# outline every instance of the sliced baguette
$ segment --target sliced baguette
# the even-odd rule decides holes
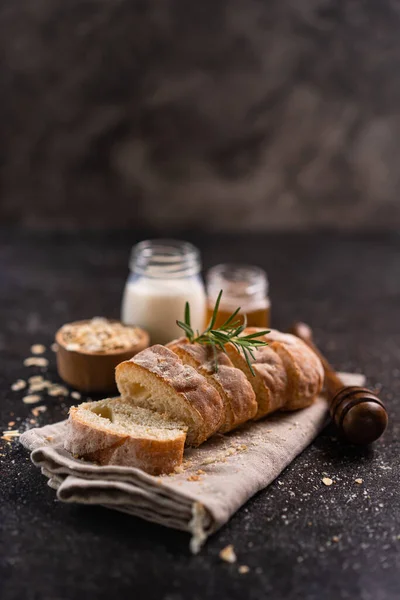
[[[243,423],[253,418],[257,412],[257,402],[253,388],[243,372],[235,367],[227,355],[222,350],[214,354],[211,348],[203,345],[190,343],[187,338],[181,338],[168,344],[168,348],[174,351],[184,363],[193,367],[216,389],[223,401],[225,409],[225,419],[219,431],[223,433],[231,431]],[[218,363],[218,370],[215,369],[215,358]]]
[[[254,368],[268,360],[271,352],[275,352],[281,359],[287,374],[287,387],[285,393],[285,401],[281,407],[282,410],[297,410],[309,406],[321,390],[323,385],[324,374],[322,365],[316,354],[300,339],[293,335],[280,332],[276,330],[272,330],[261,338],[269,344],[256,350]],[[254,333],[260,328],[250,327],[244,331],[243,335]]]
[[[232,344],[226,344],[226,350],[228,355],[235,367],[241,370],[245,375],[252,386],[255,393],[258,406],[257,412],[254,418],[258,420],[271,413],[282,408],[286,402],[287,398],[286,394],[287,390],[287,374],[283,362],[277,353],[268,346],[263,347],[264,353],[262,358],[256,363],[252,364],[254,375],[252,373],[242,353]]]
[[[323,367],[319,358],[302,340],[293,335],[280,332],[276,330],[272,330],[265,336],[266,340],[281,358],[285,367],[288,377],[287,401],[283,408],[285,410],[297,410],[309,406],[321,391],[323,386],[324,376]],[[259,351],[262,354],[263,347]]]
[[[155,345],[137,354],[132,359],[118,365],[116,369],[116,381],[118,389],[122,397],[133,405],[150,409],[156,412],[167,414],[173,419],[183,422],[188,426],[187,445],[198,446],[212,435],[219,430],[225,419],[225,410],[223,402],[217,391],[192,367],[184,364],[176,354],[171,350],[160,345]]]
[[[163,416],[142,408],[135,407],[117,398],[88,402],[70,409],[68,431],[64,447],[75,456],[104,465],[116,465],[137,467],[153,475],[169,473],[182,463],[187,427],[182,423],[172,421]]]

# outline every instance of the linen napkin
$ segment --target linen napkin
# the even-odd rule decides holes
[[[190,545],[192,552],[197,553],[208,536],[220,528],[251,496],[271,483],[293,459],[307,447],[327,423],[327,402],[320,396],[310,407],[296,412],[277,413],[261,421],[249,423],[237,430],[228,434],[215,436],[197,449],[186,449],[183,466],[169,476],[152,476],[134,467],[101,466],[73,458],[63,447],[67,421],[32,429],[22,434],[19,441],[31,451],[31,460],[48,479],[48,485],[57,490],[57,498],[64,502],[101,505],[170,527],[192,533]],[[341,374],[345,385],[364,385],[364,376],[356,374]]]

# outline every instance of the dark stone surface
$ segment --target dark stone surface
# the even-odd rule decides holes
[[[259,493],[211,540],[199,556],[190,556],[187,535],[103,509],[61,504],[17,442],[10,446],[1,441],[0,510],[1,577],[0,596],[4,600],[69,600],[77,598],[109,599],[115,596],[172,600],[215,598],[250,600],[268,597],[278,600],[398,600],[400,587],[399,403],[395,400],[400,392],[400,237],[371,235],[353,237],[316,234],[224,238],[191,236],[202,248],[206,265],[229,259],[256,261],[267,268],[271,279],[274,325],[285,327],[298,317],[312,324],[318,342],[338,369],[365,371],[370,385],[378,388],[389,409],[391,421],[386,436],[370,449],[360,450],[342,444],[330,427],[267,489]],[[0,398],[1,422],[3,429],[16,414],[25,428],[30,410],[21,401],[23,393],[9,390],[13,380],[40,372],[21,366],[32,343],[51,344],[55,329],[66,320],[97,315],[117,316],[130,245],[137,237],[128,233],[29,234],[2,230],[0,238],[0,345],[1,353]],[[48,410],[39,420],[43,423],[63,417],[70,402],[47,397]],[[219,560],[218,553],[228,542],[234,544],[239,563],[231,566]],[[54,357],[49,350],[49,377],[56,380]],[[336,481],[331,487],[325,487],[320,480],[326,474]],[[237,565],[249,565],[250,574],[240,576]],[[356,478],[364,479],[361,485],[354,483]]]
[[[78,224],[105,226],[200,227],[206,230],[305,228],[310,226],[365,227],[399,227],[400,143],[400,5],[393,0],[300,0],[168,0],[0,0],[0,93],[1,139],[0,153],[2,194],[0,216],[11,222],[40,226],[72,227]]]

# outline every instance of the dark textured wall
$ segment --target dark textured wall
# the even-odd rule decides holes
[[[1,71],[0,110],[2,131],[0,148],[2,191],[0,213],[3,221],[58,226],[88,225],[105,226],[148,224],[161,228],[197,227],[222,229],[333,226],[351,227],[400,226],[400,3],[393,0],[338,1],[300,0],[0,0],[0,49]]]

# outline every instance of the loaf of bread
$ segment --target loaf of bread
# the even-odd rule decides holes
[[[75,455],[104,464],[115,464],[136,466],[152,474],[168,473],[181,464],[184,445],[198,446],[217,432],[227,432],[252,419],[259,419],[277,410],[296,410],[308,406],[322,389],[323,369],[319,359],[306,344],[294,336],[273,330],[260,338],[268,344],[255,350],[252,362],[253,375],[242,353],[232,344],[227,344],[224,351],[213,352],[209,347],[189,342],[185,337],[170,343],[168,348],[157,344],[144,350],[132,358],[119,364],[116,369],[116,382],[121,398],[83,404],[70,410],[69,433],[65,447]],[[256,328],[247,328],[242,335],[261,331]],[[219,366],[215,370],[215,358]]]
[[[129,360],[118,365],[116,369],[116,383],[122,398],[130,402],[134,405],[167,414],[172,418],[186,424],[188,428],[187,437],[187,445],[198,446],[220,429],[225,419],[225,410],[223,402],[219,394],[196,369],[182,362],[178,356],[171,350],[161,345],[155,345],[144,350]]]
[[[186,364],[191,366],[204,376],[208,383],[214,387],[222,399],[224,406],[224,420],[219,430],[223,434],[236,428],[243,423],[251,419],[256,415],[258,406],[253,388],[245,374],[234,366],[227,354],[219,350],[215,354],[209,346],[191,343],[185,337],[167,344],[169,348]],[[218,369],[214,368],[217,360]]]
[[[186,437],[187,427],[182,423],[176,422],[150,410],[136,407],[117,398],[88,402],[70,409],[68,425],[68,433],[65,443],[65,448],[74,455],[104,465],[127,465],[136,467],[154,475],[168,473],[181,464]]]
[[[243,370],[251,382],[256,393],[259,408],[256,418],[258,419],[277,410],[296,410],[309,406],[321,390],[323,385],[324,374],[322,364],[314,352],[301,340],[294,335],[282,333],[276,330],[272,330],[267,334],[259,338],[266,342],[268,346],[263,346],[254,351],[255,360],[251,362],[256,377],[251,377],[250,369],[243,357],[232,344],[227,345],[227,351],[234,364]],[[251,334],[261,330],[260,328],[250,327],[245,329],[243,335]]]

